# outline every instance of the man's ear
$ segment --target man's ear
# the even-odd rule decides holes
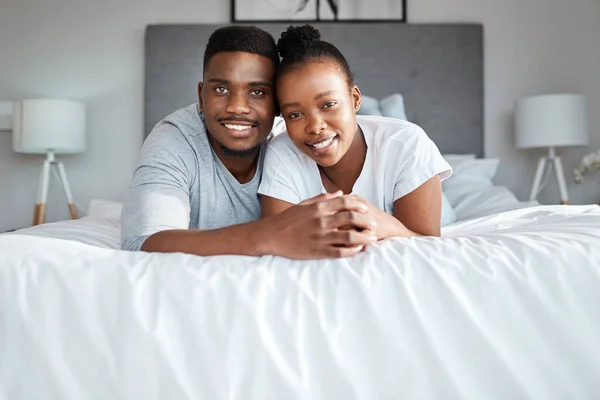
[[[198,90],[197,88],[198,99],[200,111],[203,112],[203,105],[202,94],[203,82],[199,81],[201,82],[198,82]]]

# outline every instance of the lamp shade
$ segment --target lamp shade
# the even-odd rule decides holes
[[[37,154],[45,154],[50,151],[60,154],[66,154],[79,153],[85,151],[86,141],[86,118],[85,107],[82,103],[68,100],[46,99],[29,99],[15,102],[13,109],[13,148],[15,152]]]
[[[552,94],[525,98],[518,101],[516,105],[515,116],[515,131],[516,147],[521,148],[584,146],[589,142],[585,99],[582,95],[572,94]]]

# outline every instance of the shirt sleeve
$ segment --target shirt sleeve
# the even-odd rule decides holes
[[[262,179],[258,191],[259,194],[271,197],[294,204],[297,204],[301,202],[299,191],[292,174],[288,167],[290,167],[295,163],[289,162],[287,164],[282,162],[279,156],[272,147],[268,147],[265,156]]]
[[[134,173],[132,181],[126,195],[121,218],[122,224],[121,238],[122,242],[122,249],[133,251],[140,250],[143,243],[149,236],[160,231],[172,229],[188,229],[190,221],[190,188],[196,177],[196,156],[192,148],[178,128],[166,123],[156,127],[150,134],[142,147],[139,164]]]
[[[411,137],[405,144],[404,148],[406,156],[400,157],[396,155],[395,159],[396,167],[396,174],[393,197],[394,201],[412,192],[434,176],[439,175],[442,181],[448,178],[452,173],[452,169],[442,156],[438,148],[420,127],[414,124]]]

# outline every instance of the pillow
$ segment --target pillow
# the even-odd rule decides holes
[[[395,118],[403,120],[407,120],[405,111],[404,102],[402,95],[398,94],[393,94],[379,101],[379,105],[381,112],[382,116],[388,117]]]
[[[360,115],[368,115],[381,116],[400,119],[407,120],[405,112],[403,96],[397,93],[389,96],[379,101],[377,99],[363,95],[361,106],[356,114]]]
[[[473,158],[469,155],[451,157],[453,156],[443,156],[453,169],[453,173],[451,177],[443,181],[443,188],[454,188],[463,184],[476,185],[484,187],[493,186],[493,179],[497,171],[499,163],[499,159],[495,158],[485,158],[479,159]]]
[[[456,201],[454,209],[458,220],[464,220],[481,217],[506,211],[512,210],[523,207],[513,193],[505,187],[501,186],[491,186],[483,189],[468,191]]]
[[[444,194],[442,192],[442,199],[441,222],[441,226],[443,227],[456,222],[457,218],[456,214],[452,206]]]
[[[477,158],[475,154],[443,154],[442,156],[451,166],[463,160],[473,159]]]
[[[495,186],[493,182],[500,160],[496,158],[488,158],[478,159],[471,155],[444,155],[445,160],[453,167],[453,174],[442,183],[443,192],[455,212],[458,221],[475,218],[500,212],[514,209],[519,207],[519,202],[515,195],[505,187]]]
[[[123,203],[100,199],[92,199],[90,203],[88,210],[87,216],[90,217],[120,221],[121,219],[121,214]]]
[[[356,114],[361,115],[367,115],[382,116],[382,114],[379,105],[379,101],[371,97],[366,96],[362,96],[362,102],[360,107]]]
[[[270,140],[276,136],[286,131],[286,127],[284,118],[280,116],[276,116],[274,119],[273,127],[271,131],[271,137],[267,140]]]

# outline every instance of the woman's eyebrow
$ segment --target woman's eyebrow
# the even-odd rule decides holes
[[[281,109],[284,109],[288,107],[296,107],[300,106],[300,103],[298,102],[290,102],[283,104],[281,107]]]
[[[323,92],[315,96],[315,100],[317,100],[321,98],[331,94],[335,92],[332,90],[324,92]]]
[[[323,92],[318,94],[315,96],[315,100],[317,100],[321,98],[331,94],[335,92],[334,90],[330,90],[330,91]],[[300,106],[300,103],[298,102],[290,102],[282,105],[281,108],[282,109],[289,107],[296,106]]]

